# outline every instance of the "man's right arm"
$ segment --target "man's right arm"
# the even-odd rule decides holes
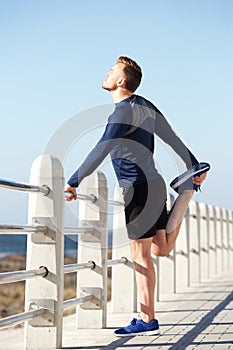
[[[156,113],[155,128],[155,133],[175,151],[185,163],[187,168],[188,168],[197,163],[199,162],[196,158],[188,148],[183,142],[176,134],[164,116],[159,112]]]

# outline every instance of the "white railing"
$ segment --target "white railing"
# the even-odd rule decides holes
[[[0,319],[0,330],[25,321],[25,350],[62,348],[62,329],[63,309],[77,305],[77,328],[104,328],[107,324],[108,268],[112,268],[111,289],[111,312],[136,312],[138,307],[134,270],[124,220],[123,198],[117,186],[113,200],[108,199],[107,181],[103,173],[97,172],[85,179],[82,184],[81,189],[84,194],[78,194],[79,204],[79,218],[80,226],[64,229],[64,197],[70,196],[64,190],[63,168],[59,160],[48,155],[43,155],[36,159],[31,168],[30,185],[15,183],[0,179],[0,187],[29,192],[28,225],[0,225],[0,233],[20,233],[28,235],[26,271],[0,273],[0,284],[26,280],[25,312],[20,314]],[[233,267],[233,212],[192,201],[188,210],[174,250],[165,258],[153,258],[157,275],[156,301],[162,300],[166,295],[181,291],[191,285],[202,282],[213,276]],[[68,234],[78,234],[78,250],[77,263],[64,266],[64,231]],[[77,297],[63,302],[64,273],[77,272]],[[108,230],[109,206],[113,206],[112,247],[108,242]],[[112,259],[108,260],[109,248],[112,252]],[[169,202],[173,202],[174,198],[169,194]]]

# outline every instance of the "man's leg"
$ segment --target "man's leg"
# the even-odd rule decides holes
[[[178,196],[169,214],[169,218],[167,224],[166,229],[158,230],[157,229],[156,234],[153,238],[152,246],[151,247],[151,251],[154,255],[159,256],[167,256],[174,247],[176,240],[180,230],[183,218],[188,207],[190,201],[192,197],[195,192],[194,190],[186,190]]]
[[[154,302],[155,280],[155,272],[153,263],[151,255],[151,248],[153,237],[149,238],[135,240],[132,240],[130,244],[133,262],[134,262],[136,279],[139,296],[140,306],[140,316],[143,321],[147,323],[154,319]]]

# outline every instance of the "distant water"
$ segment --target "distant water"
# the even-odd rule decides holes
[[[24,235],[11,235],[7,234],[9,235],[0,235],[0,258],[8,255],[13,254],[26,255],[27,239],[28,238]],[[72,256],[76,256],[77,252],[77,243],[75,239],[75,236],[72,236],[72,239],[67,236],[65,238],[65,255]]]

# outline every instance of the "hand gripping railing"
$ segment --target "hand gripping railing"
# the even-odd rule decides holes
[[[97,198],[95,195],[89,194],[91,195],[77,194],[77,199],[79,200],[83,200],[93,202],[93,203],[96,202]],[[69,192],[64,192],[65,196],[65,198],[71,198],[74,196]]]
[[[94,203],[99,199],[94,195],[93,194],[89,195],[79,194],[81,193],[77,194],[77,199],[79,200],[83,200],[92,201],[90,202]],[[120,201],[113,200],[109,199],[111,200],[107,200],[107,204],[110,206],[123,206],[124,204],[124,203]],[[74,196],[69,192],[65,192],[65,198],[71,198]]]
[[[39,192],[43,194],[44,195],[48,195],[50,191],[50,189],[47,185],[37,186],[28,184],[20,183],[8,180],[2,179],[0,177],[0,187],[7,189],[25,192]],[[98,199],[93,195],[91,195],[77,194],[77,199],[80,200],[87,200],[93,202],[94,202]],[[65,199],[66,198],[71,198],[72,194],[69,192],[64,192]]]

